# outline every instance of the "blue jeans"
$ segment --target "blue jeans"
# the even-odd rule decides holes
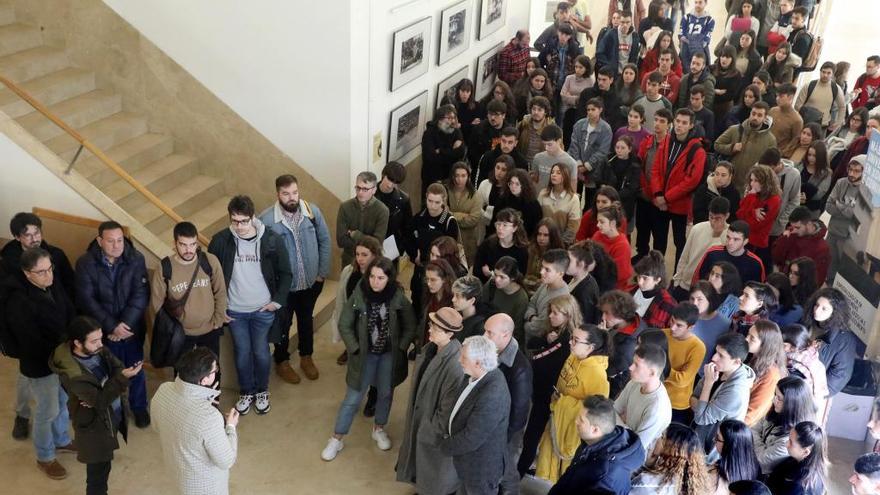
[[[25,377],[19,373],[16,384],[16,403],[15,408],[17,417],[28,419],[31,417],[31,410],[29,402],[31,397],[29,385],[26,377]]]
[[[68,445],[72,442],[68,432],[69,420],[67,405],[67,395],[61,386],[57,375],[53,374],[42,378],[31,378],[25,377],[32,396],[35,400],[36,404],[34,411],[33,439],[38,461],[49,462],[55,459],[55,447]]]
[[[333,433],[340,435],[348,434],[353,419],[370,385],[376,386],[378,393],[376,407],[375,424],[379,426],[386,426],[390,414],[392,391],[392,364],[393,360],[391,351],[383,354],[368,353],[364,358],[364,362],[361,374],[361,382],[360,391],[347,386],[347,391],[338,413]]]
[[[232,320],[229,325],[233,340],[235,363],[242,395],[250,395],[268,390],[270,363],[270,357],[268,335],[276,314],[269,311],[259,311],[247,313],[243,313],[227,310],[227,314]]]
[[[126,340],[116,342],[105,339],[104,344],[123,364],[127,368],[132,366],[144,360],[143,344],[135,338],[131,338]],[[148,406],[147,397],[145,372],[142,369],[138,374],[129,379],[129,388],[128,392],[130,408],[134,411],[146,411]]]

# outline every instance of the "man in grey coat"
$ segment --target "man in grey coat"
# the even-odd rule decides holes
[[[800,172],[793,166],[791,161],[781,158],[780,151],[776,148],[767,149],[759,160],[759,164],[765,164],[771,167],[778,179],[780,184],[782,205],[770,232],[771,248],[773,242],[783,233],[789,222],[789,218],[794,209],[800,206],[801,179]]]
[[[464,341],[460,357],[461,366],[468,378],[462,382],[460,392],[451,413],[447,431],[440,443],[441,452],[452,457],[454,465],[461,481],[460,495],[497,495],[501,478],[503,474],[507,452],[507,432],[510,403],[510,396],[504,376],[498,368],[498,356],[495,344],[485,336],[471,336]]]
[[[578,179],[584,182],[586,190],[582,199],[586,199],[584,204],[592,206],[592,198],[597,187],[594,177],[599,169],[605,162],[612,145],[613,132],[610,125],[602,118],[604,103],[601,98],[595,97],[587,101],[586,106],[587,117],[575,122],[573,129],[568,154],[578,162]],[[613,112],[614,108],[608,110]]]
[[[832,284],[840,264],[843,251],[843,245],[860,227],[857,211],[862,210],[871,213],[871,193],[863,179],[863,174],[866,161],[866,155],[862,154],[853,157],[847,167],[847,177],[839,179],[832,189],[826,204],[826,210],[831,216],[829,222],[827,239],[831,253],[831,261],[827,275],[827,284]]]

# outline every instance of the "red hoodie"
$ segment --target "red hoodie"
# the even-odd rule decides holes
[[[775,242],[772,249],[772,258],[774,263],[782,268],[783,272],[788,273],[790,262],[800,257],[807,257],[815,261],[817,272],[817,281],[825,281],[830,261],[830,251],[828,243],[824,238],[827,232],[827,228],[817,221],[820,228],[815,234],[801,237],[794,234],[780,236]]]
[[[759,248],[767,248],[769,244],[769,235],[781,207],[781,198],[777,193],[764,200],[760,199],[758,195],[753,193],[749,193],[741,200],[739,208],[736,214],[737,219],[747,222],[750,228],[749,244]],[[760,220],[756,217],[755,210],[759,208],[765,209],[764,219]]]
[[[594,235],[598,232],[597,224],[597,220],[593,215],[593,209],[591,208],[583,215],[575,239],[578,242],[583,240],[592,239]],[[623,218],[619,227],[618,230],[621,234],[627,234],[627,222],[626,218]]]
[[[678,155],[674,163],[668,164],[669,148],[675,133],[670,133],[662,142],[655,153],[654,164],[652,168],[650,182],[652,198],[663,196],[668,206],[669,213],[680,215],[688,215],[692,208],[692,195],[703,179],[703,172],[707,157],[699,138],[689,136],[687,143]],[[689,164],[688,160],[689,156],[693,157]]]
[[[626,235],[619,235],[612,239],[601,232],[597,231],[591,239],[602,245],[614,261],[617,266],[617,289],[627,291],[632,285],[633,268],[631,262],[632,250]]]

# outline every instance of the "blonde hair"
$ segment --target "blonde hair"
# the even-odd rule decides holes
[[[562,328],[558,329],[558,334],[566,330],[570,332],[577,328],[583,326],[583,319],[579,305],[574,297],[568,294],[552,298],[548,303],[548,315],[551,307],[555,307],[557,311],[565,315],[568,319],[567,323]]]

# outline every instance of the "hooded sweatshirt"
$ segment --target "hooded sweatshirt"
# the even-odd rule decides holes
[[[779,181],[782,192],[781,197],[781,207],[778,215],[770,231],[770,236],[780,236],[788,225],[789,218],[794,209],[800,205],[801,178],[800,172],[797,171],[789,160],[783,160],[783,167],[782,171],[776,174]]]
[[[734,371],[725,379],[719,378],[720,384],[716,383],[708,401],[699,400],[705,378],[701,378],[696,384],[692,397],[698,399],[693,411],[694,415],[695,430],[710,451],[714,448],[714,434],[716,425],[726,419],[744,420],[748,406],[751,388],[756,377],[754,372],[748,365],[742,364],[738,369]]]
[[[631,474],[643,464],[645,457],[645,450],[636,433],[622,426],[616,426],[613,431],[594,444],[582,443],[575,453],[570,465],[547,495],[577,495],[587,493],[612,493],[618,495],[628,494],[631,489]]]
[[[242,238],[231,226],[229,229],[233,236],[236,248],[233,266],[228,289],[228,309],[235,312],[248,313],[255,312],[271,301],[271,294],[261,271],[260,246],[260,241],[265,230],[265,225],[254,217],[253,221],[256,232],[252,238]]]
[[[822,281],[826,279],[827,272],[830,262],[830,249],[825,237],[827,229],[821,221],[815,219],[813,223],[817,231],[811,235],[799,236],[794,234],[780,237],[774,243],[772,249],[773,263],[781,267],[787,274],[790,262],[800,257],[809,257],[815,261],[818,280]]]
[[[828,227],[830,233],[839,237],[846,238],[850,236],[849,229],[857,227],[859,223],[855,215],[855,210],[861,203],[863,208],[868,208],[871,203],[871,193],[865,184],[863,180],[856,184],[849,181],[848,177],[843,177],[837,181],[829,196],[826,207],[831,216]]]
[[[774,121],[768,116],[758,129],[754,129],[749,125],[748,118],[740,124],[731,126],[724,131],[715,142],[715,151],[729,158],[735,169],[734,182],[740,194],[744,194],[748,180],[749,171],[757,162],[766,149],[776,147],[776,137],[769,131]],[[743,143],[742,149],[734,154],[733,147],[736,143]]]

